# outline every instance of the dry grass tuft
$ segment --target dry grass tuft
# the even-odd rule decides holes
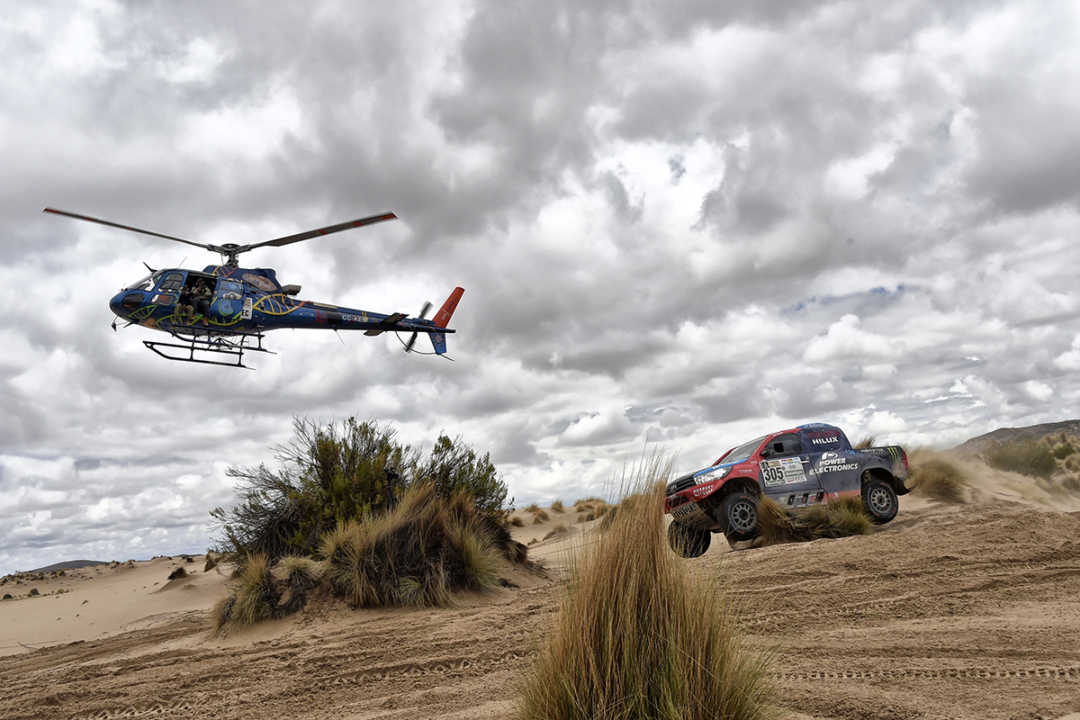
[[[560,513],[565,513],[565,508],[563,504],[560,500],[557,500],[552,503],[551,508],[552,511]]]
[[[815,505],[791,513],[770,498],[764,497],[758,501],[759,531],[763,545],[807,541],[823,538],[837,538],[870,533],[873,529],[873,522],[864,509],[860,499],[851,497],[834,502]]]
[[[526,513],[527,512],[532,513],[536,513],[540,511],[540,507],[534,503],[528,506],[524,509]]]
[[[916,494],[950,503],[965,503],[965,484],[966,476],[959,466],[941,455],[924,450],[914,450],[910,456],[911,477],[908,484]]]
[[[533,524],[540,524],[549,520],[550,518],[547,512],[542,509],[539,509],[535,512],[534,517]]]
[[[279,601],[279,608],[281,612],[286,614],[298,611],[305,605],[308,594],[316,588],[322,578],[322,568],[321,564],[312,559],[298,556],[285,556],[278,561],[274,568],[275,576],[284,584],[284,590],[281,594]]]
[[[568,533],[569,531],[568,527],[564,524],[560,524],[556,526],[543,537],[543,540],[547,540],[553,537],[564,535]]]
[[[273,617],[279,596],[265,553],[247,557],[240,569],[240,575],[229,596],[215,606],[215,630],[220,633],[230,628],[246,626]]]
[[[517,527],[523,527],[525,523],[520,516],[516,516],[511,517],[509,522],[512,526]]]
[[[440,606],[449,604],[452,592],[465,589],[483,590],[495,583],[496,556],[488,534],[481,529],[477,513],[469,497],[459,493],[448,500],[441,499],[430,483],[412,487],[393,511],[359,522],[344,523],[325,535],[321,547],[327,564],[326,575],[334,592],[359,608],[401,605]]]
[[[206,554],[206,560],[204,566],[204,572],[207,572],[216,567],[219,561],[212,552],[208,551]]]
[[[654,486],[669,473],[656,463],[638,472],[638,487],[649,489],[627,498],[607,533],[582,550],[553,632],[522,688],[521,717],[527,720],[604,720],[729,718],[739,720],[769,717],[765,704],[770,694],[763,657],[748,651],[740,640],[732,612],[713,581],[689,576],[683,563],[668,549],[664,534],[663,490]]]

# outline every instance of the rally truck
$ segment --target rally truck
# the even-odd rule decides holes
[[[730,545],[753,539],[758,533],[758,500],[764,495],[792,512],[816,504],[834,502],[846,497],[860,497],[864,508],[876,524],[891,522],[899,510],[898,496],[910,491],[906,483],[910,473],[906,453],[899,445],[853,449],[844,432],[833,425],[814,423],[765,435],[729,450],[708,467],[676,478],[666,486],[665,512],[672,515],[668,536],[671,547],[683,557],[698,557],[708,550],[712,533],[723,533]]]

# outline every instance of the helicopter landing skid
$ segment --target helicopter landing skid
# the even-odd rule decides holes
[[[144,345],[163,358],[176,361],[252,369],[242,363],[244,351],[277,354],[262,346],[263,333],[259,332],[251,333],[232,333],[228,335],[211,333],[189,333],[173,330],[169,333],[184,344],[144,340]],[[212,357],[233,357],[236,361],[229,361],[199,358],[196,354],[208,354]],[[175,350],[187,351],[186,357],[181,353],[176,355]],[[247,344],[252,341],[256,344]]]

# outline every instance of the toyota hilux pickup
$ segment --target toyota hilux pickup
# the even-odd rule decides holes
[[[672,548],[683,557],[697,557],[707,551],[712,533],[723,533],[733,548],[739,542],[753,539],[758,533],[758,501],[762,496],[770,498],[786,509],[793,511],[815,504],[833,502],[845,497],[860,497],[865,510],[876,524],[891,522],[899,510],[898,496],[910,492],[907,483],[910,472],[906,453],[899,445],[853,449],[844,432],[834,425],[814,423],[762,436],[727,451],[710,466],[677,478],[666,486],[665,511],[673,516],[667,534]]]

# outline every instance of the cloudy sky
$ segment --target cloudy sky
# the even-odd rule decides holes
[[[443,430],[491,453],[518,503],[591,495],[648,446],[675,454],[679,469],[696,469],[748,436],[815,419],[898,443],[950,445],[994,428],[1075,417],[1080,398],[1080,244],[1080,13],[1075,2],[814,2],[559,0],[552,2],[254,3],[24,3],[8,6],[0,19],[0,222],[0,573],[70,558],[119,559],[205,549],[210,537],[207,511],[234,496],[224,468],[270,458],[269,447],[287,439],[294,414],[327,420],[354,415],[393,423],[408,442],[428,445]],[[466,288],[449,342],[454,363],[403,354],[395,339],[284,330],[268,338],[278,355],[252,358],[256,372],[166,363],[141,346],[148,329],[109,330],[108,297],[152,267],[201,267],[218,259],[195,248],[40,213],[47,204],[206,242],[251,242],[391,209],[401,220],[246,256],[248,265],[276,267],[283,282],[303,284],[303,297],[372,310],[416,312],[426,298],[438,304],[457,283]]]

